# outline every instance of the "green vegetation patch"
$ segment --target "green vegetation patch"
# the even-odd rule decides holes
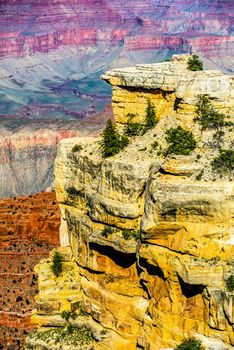
[[[202,350],[204,349],[202,345],[201,341],[198,340],[194,338],[190,338],[185,340],[182,343],[176,347],[175,350]]]
[[[51,267],[52,271],[56,277],[60,276],[62,272],[63,268],[62,265],[63,259],[61,253],[57,251],[55,251],[55,252],[52,259],[52,263]]]
[[[72,149],[72,153],[78,152],[82,150],[82,146],[78,144],[74,145]]]
[[[144,134],[145,132],[145,127],[139,123],[128,122],[125,127],[124,132],[125,135],[130,136],[140,136]]]
[[[176,128],[172,128],[168,130],[167,129],[166,135],[167,133],[166,139],[169,144],[169,146],[167,150],[167,153],[171,154],[180,155],[189,155],[196,147],[196,142],[193,136],[192,132],[184,130],[180,126]]]
[[[116,230],[114,227],[113,227],[106,225],[103,230],[102,229],[101,235],[106,238],[111,234],[117,231]]]
[[[147,102],[146,115],[145,117],[146,131],[149,129],[153,128],[158,122],[156,115],[154,104],[148,98]]]
[[[230,292],[234,291],[234,275],[230,275],[227,279],[226,282],[226,286],[229,292]]]
[[[75,311],[64,311],[61,313],[61,317],[67,322],[70,320],[68,319],[73,319],[73,320],[77,318],[78,315],[77,314]]]
[[[117,154],[122,150],[129,144],[129,140],[127,136],[125,135],[121,136],[118,132],[115,123],[114,123],[110,120],[108,120],[105,128],[102,133],[102,140],[100,141],[100,145],[102,153],[102,156],[105,158],[113,156]]]
[[[211,163],[213,170],[216,170],[221,176],[224,174],[228,174],[233,175],[234,171],[234,150],[229,150],[219,150],[219,154],[218,155]]]
[[[198,99],[196,106],[196,112],[197,116],[195,119],[199,122],[202,127],[202,129],[212,128],[216,129],[225,125],[224,121],[225,115],[215,110],[212,105],[210,99],[207,95],[200,95],[199,94]]]
[[[200,59],[199,56],[194,54],[193,56],[188,59],[188,61],[187,68],[192,71],[202,71],[203,69],[203,63]]]
[[[139,230],[130,230],[126,229],[122,231],[123,236],[125,240],[136,239],[134,240],[139,241],[141,239],[141,235]]]
[[[58,343],[62,345],[68,345],[79,346],[79,349],[84,349],[84,346],[91,345],[93,340],[93,337],[91,332],[85,328],[78,328],[71,325],[67,327],[63,328],[51,329],[43,332],[36,330],[29,334],[29,339],[35,340],[50,341],[54,341],[56,345]]]

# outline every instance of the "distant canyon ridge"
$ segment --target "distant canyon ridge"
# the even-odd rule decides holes
[[[100,113],[110,101],[111,89],[106,83],[100,80],[100,75],[109,68],[155,62],[171,58],[172,53],[195,52],[201,56],[206,67],[223,69],[227,72],[233,71],[234,40],[233,35],[233,0],[215,1],[206,0],[193,2],[186,0],[139,0],[127,2],[122,0],[55,0],[51,1],[23,0],[2,0],[0,7],[0,132],[1,138],[0,161],[1,166],[0,197],[20,196],[43,191],[50,187],[53,179],[53,164],[57,144],[60,139],[77,135],[97,134],[106,119],[111,116],[111,111]]]

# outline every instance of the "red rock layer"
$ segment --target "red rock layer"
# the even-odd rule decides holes
[[[30,320],[31,312],[34,307],[34,297],[37,291],[37,278],[33,270],[34,266],[43,258],[47,257],[51,249],[59,245],[59,236],[60,214],[54,193],[42,193],[26,197],[5,199],[0,201],[0,263],[1,267],[0,272],[0,349],[22,349],[25,336],[33,327]]]
[[[117,44],[122,45],[125,38],[130,38],[127,47],[135,49],[168,49],[179,50],[177,40],[174,41],[166,36],[177,36],[179,42],[185,39],[202,37],[208,47],[210,41],[221,35],[223,43],[232,34],[233,20],[233,0],[214,1],[206,0],[193,2],[186,0],[164,0],[137,0],[129,2],[122,0],[55,0],[49,1],[23,0],[2,0],[0,8],[0,57],[10,56],[19,57],[34,52],[46,52],[57,48],[62,45],[89,45],[93,46],[99,42],[103,42],[113,45]],[[161,37],[165,37],[164,46],[163,41]],[[202,52],[203,48],[199,46]]]

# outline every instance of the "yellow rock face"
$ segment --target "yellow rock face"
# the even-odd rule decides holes
[[[137,115],[130,121],[145,124],[144,118],[146,114],[147,100],[149,100],[155,105],[156,114],[158,119],[170,115],[176,115],[178,121],[188,129],[195,127],[193,122],[198,95],[207,94],[214,100],[214,107],[220,111],[233,117],[234,113],[234,96],[233,92],[234,80],[232,76],[225,75],[221,72],[217,70],[198,71],[194,72],[187,69],[187,63],[190,56],[186,54],[184,55],[174,55],[171,61],[154,64],[137,65],[136,67],[132,67],[115,69],[107,72],[101,77],[106,81],[113,86],[113,93],[112,104],[116,123],[124,124],[129,121],[128,115],[129,113]]]
[[[112,100],[113,112],[115,117],[115,121],[122,124],[126,123],[129,119],[127,114],[134,114],[135,118],[131,118],[131,122],[135,122],[145,124],[145,118],[147,105],[149,99],[155,107],[156,113],[159,119],[164,116],[170,115],[175,113],[173,108],[176,98],[175,93],[170,93],[166,94],[161,91],[154,91],[148,90],[142,91],[142,89],[130,89],[126,87],[122,87],[115,86],[113,89],[113,95]]]
[[[175,57],[176,68],[171,64],[171,76],[168,72],[168,63],[160,65],[160,72],[156,73],[157,67],[139,67],[135,69],[115,71],[105,77],[114,85],[113,104],[117,123],[125,123],[127,114],[137,109],[139,122],[143,124],[143,114],[149,97],[157,109],[160,119],[156,127],[142,136],[133,138],[129,146],[113,157],[102,159],[98,139],[82,138],[63,140],[60,144],[55,166],[55,184],[62,215],[60,234],[61,244],[60,252],[63,256],[63,273],[57,279],[51,272],[51,259],[43,261],[36,267],[39,277],[39,293],[37,297],[37,308],[32,319],[40,326],[62,326],[67,325],[61,315],[62,311],[76,311],[77,319],[68,321],[76,327],[84,325],[90,329],[95,339],[92,349],[103,350],[111,349],[116,350],[159,350],[174,347],[187,337],[195,336],[201,339],[206,349],[233,349],[234,305],[234,292],[227,288],[226,280],[234,274],[234,244],[233,227],[234,189],[231,173],[221,175],[212,169],[211,162],[218,153],[213,142],[214,130],[201,131],[194,121],[194,90],[185,89],[189,80],[198,93],[209,87],[219,103],[231,109],[231,100],[223,100],[233,93],[230,87],[230,78],[218,73],[188,73],[183,60]],[[179,125],[193,126],[197,144],[196,150],[189,156],[167,155],[166,130]],[[221,80],[226,82],[220,91],[210,88],[205,79],[211,77],[217,83]],[[229,129],[225,127],[223,148],[229,149],[233,133]],[[175,111],[176,98],[183,99],[184,103]],[[72,151],[75,144],[81,145],[82,149],[76,152]],[[161,84],[166,92],[162,93],[157,84]],[[210,348],[208,344],[218,344],[216,348]],[[141,92],[141,78],[145,85]]]

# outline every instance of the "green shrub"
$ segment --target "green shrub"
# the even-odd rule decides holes
[[[199,58],[199,56],[195,55],[191,55],[193,56],[188,59],[187,69],[188,68],[189,70],[196,71],[202,71],[203,69],[203,63]]]
[[[105,128],[102,133],[102,139],[100,142],[101,150],[102,152],[102,156],[105,158],[110,157],[117,154],[118,153],[129,144],[129,139],[125,136],[121,136],[118,132],[116,128],[116,125],[110,120],[108,120]]]
[[[190,338],[185,340],[179,345],[174,349],[177,350],[202,350],[203,348],[201,341],[198,340],[194,338]]]
[[[53,256],[51,270],[52,268],[52,271],[56,277],[60,276],[62,272],[62,263],[63,259],[61,253],[57,251],[56,250]]]
[[[75,319],[77,318],[77,315],[75,311],[64,311],[61,313],[61,317],[67,321],[65,322],[68,322],[70,318],[74,320]]]
[[[69,324],[67,327],[67,332],[68,334],[72,334],[76,329],[73,325]]]
[[[124,134],[130,136],[138,136],[143,135],[145,131],[145,127],[142,125],[138,123],[127,122],[126,126],[124,130]]]
[[[102,229],[101,235],[106,238],[111,234],[115,232],[117,230],[113,227],[109,226],[106,225],[103,230]]]
[[[88,314],[84,308],[80,308],[79,315],[82,316],[88,316]]]
[[[224,124],[224,118],[225,116],[214,109],[208,96],[209,95],[200,95],[199,94],[198,99],[196,106],[196,112],[197,116],[195,119],[199,122],[202,127],[202,129],[213,128],[218,128],[223,126]]]
[[[159,145],[160,144],[156,141],[154,141],[151,145],[152,150],[153,149],[157,149]]]
[[[137,241],[139,241],[141,237],[140,232],[141,231],[136,230],[132,230],[124,229],[122,232],[123,236],[125,240],[129,240],[133,238],[134,239]]]
[[[202,170],[196,177],[195,179],[198,181],[200,181],[201,180],[204,173],[204,170]]]
[[[145,118],[146,130],[149,129],[153,128],[157,123],[158,121],[156,117],[155,108],[152,102],[151,102],[149,98],[147,101],[146,116]]]
[[[169,146],[167,150],[167,153],[171,154],[182,155],[189,155],[196,147],[196,142],[193,136],[192,132],[184,130],[180,126],[176,128],[172,128],[168,130],[167,129],[166,135],[167,133],[166,139],[169,144]]]
[[[120,144],[121,146],[121,150],[125,148],[125,147],[129,145],[130,141],[126,135],[123,135],[121,138]]]
[[[61,317],[68,322],[68,321],[70,317],[70,312],[68,311],[64,311],[61,313]]]
[[[72,149],[72,153],[74,153],[82,150],[82,146],[77,144],[75,145],[74,145]]]
[[[222,175],[223,174],[233,174],[234,170],[234,150],[219,150],[219,155],[215,158],[214,159],[211,164],[213,169],[215,170]]]
[[[230,292],[234,291],[234,275],[230,275],[227,279],[226,281],[226,285],[229,292]]]
[[[55,342],[55,344],[59,343],[59,345],[69,346],[73,345],[74,346],[78,346],[78,349],[81,349],[82,346],[91,344],[92,343],[94,339],[90,330],[86,329],[85,327],[79,328],[77,328],[71,325],[66,326],[68,327],[64,327],[62,328],[60,327],[43,331],[35,330],[31,333],[29,334],[29,338],[33,340],[42,340],[51,344],[51,341]]]

